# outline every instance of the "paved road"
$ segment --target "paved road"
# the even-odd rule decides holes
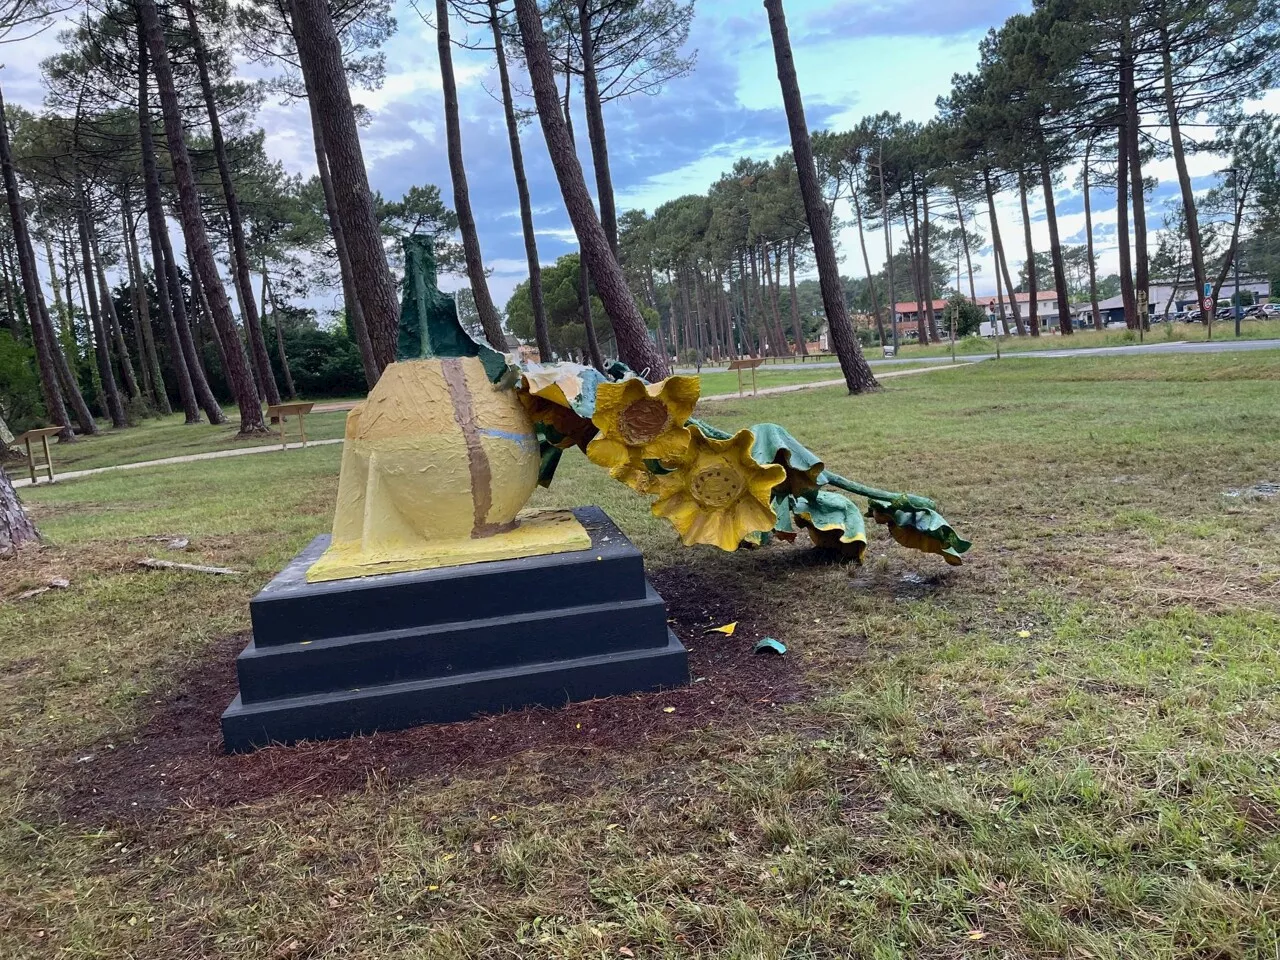
[[[1003,354],[1004,358],[1063,358],[1106,355],[1214,353],[1280,349],[1280,339],[1243,339],[1238,341],[1164,341],[1113,347],[1101,347],[1074,349],[1053,349],[1026,351],[1010,351]],[[758,369],[769,370],[835,369],[839,366],[836,361],[766,364]],[[891,359],[874,359],[869,361],[873,367],[909,363],[951,363],[950,357],[907,357]],[[958,353],[956,358],[967,362],[995,359],[995,353],[975,354]],[[692,367],[677,371],[683,373],[694,373]]]

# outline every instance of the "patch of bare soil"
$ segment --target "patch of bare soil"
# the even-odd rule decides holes
[[[634,751],[685,738],[698,729],[756,723],[778,705],[798,701],[804,690],[798,658],[753,653],[754,642],[772,631],[768,599],[737,593],[733,583],[710,580],[687,567],[651,572],[651,580],[667,603],[671,626],[689,649],[692,684],[679,689],[572,704],[560,709],[533,708],[451,724],[426,726],[350,739],[265,749],[246,755],[227,755],[222,750],[219,716],[236,693],[235,658],[248,640],[242,635],[216,641],[205,660],[175,681],[175,693],[132,733],[53,760],[55,788],[64,817],[85,820],[143,814],[179,806],[222,807],[286,796],[334,795],[361,788],[371,776],[392,782],[428,775],[454,775],[535,749]],[[703,632],[732,620],[739,622],[734,636]]]
[[[18,596],[30,590],[48,586],[52,580],[68,580],[73,588],[81,576],[120,572],[132,564],[135,558],[125,555],[115,543],[98,543],[72,549],[49,543],[38,543],[22,547],[15,553],[0,555],[0,603],[15,601]]]

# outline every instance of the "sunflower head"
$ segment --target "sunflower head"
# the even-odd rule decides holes
[[[653,477],[651,490],[659,497],[652,507],[653,514],[669,519],[680,534],[685,545],[709,544],[731,552],[752,535],[772,530],[777,518],[770,500],[770,491],[785,478],[785,469],[775,464],[760,465],[750,456],[754,437],[749,430],[743,430],[728,440],[709,439],[694,427],[684,456],[674,471]]]
[[[696,377],[673,376],[654,385],[633,377],[618,382],[598,384],[595,395],[595,406],[592,422],[600,434],[585,447],[590,460],[610,470],[611,475],[641,492],[647,492],[649,472],[644,465],[645,460],[674,461],[683,457],[689,445],[690,431],[684,426],[698,400],[699,384]]]

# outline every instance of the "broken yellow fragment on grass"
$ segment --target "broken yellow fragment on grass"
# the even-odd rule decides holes
[[[1017,632],[1017,636],[1021,639],[1027,639],[1031,637],[1030,631],[1024,629]]]
[[[723,634],[727,636],[732,636],[734,633],[737,625],[736,621],[717,627],[712,627],[705,630],[704,633],[709,633],[714,632]]]

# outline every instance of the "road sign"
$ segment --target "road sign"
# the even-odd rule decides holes
[[[1212,311],[1215,305],[1212,296],[1206,295],[1202,301],[1202,308],[1207,311]]]
[[[1203,286],[1203,295],[1206,299],[1212,297],[1212,284],[1209,282],[1205,282]]]

